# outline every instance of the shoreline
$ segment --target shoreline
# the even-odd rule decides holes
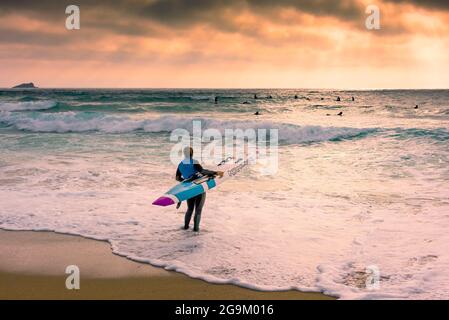
[[[200,279],[191,278],[184,274],[132,260],[114,253],[108,241],[96,240],[81,236],[64,234],[51,231],[20,231],[0,229],[0,299],[162,299],[172,300],[183,299],[187,300],[200,299],[208,300],[219,299],[247,299],[251,300],[270,299],[317,300],[336,298],[319,293],[293,290],[285,291],[260,291],[246,288],[231,284],[213,284]],[[77,265],[80,271],[80,290],[68,290],[65,286],[66,277],[70,276],[64,272],[68,265]]]

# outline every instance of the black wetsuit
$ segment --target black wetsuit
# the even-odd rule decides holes
[[[204,205],[206,197],[206,193],[205,192],[201,194],[187,200],[187,210],[185,214],[185,220],[184,229],[188,229],[191,219],[194,210],[195,210],[194,221],[194,231],[199,231],[199,226],[201,218],[202,209]],[[204,175],[211,176],[215,176],[218,172],[205,169],[198,163],[194,163],[193,165],[196,172]],[[182,181],[184,180],[178,167],[176,174],[176,181]]]

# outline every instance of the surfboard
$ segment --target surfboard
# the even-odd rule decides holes
[[[223,182],[237,174],[248,165],[248,161],[241,158],[236,160],[232,157],[228,157],[219,163],[216,167],[216,171],[223,171],[224,173],[222,178],[205,176],[199,177],[193,180],[184,181],[176,185],[152,203],[153,205],[162,206],[169,206],[189,199],[215,188]]]

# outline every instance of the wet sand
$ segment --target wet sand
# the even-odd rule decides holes
[[[335,299],[320,293],[307,293],[295,291],[271,292],[264,292],[242,288],[234,285],[211,284],[201,280],[190,278],[184,275],[130,260],[112,253],[109,242],[87,239],[79,236],[65,235],[51,232],[11,231],[0,230],[0,299],[300,299],[304,300],[317,299]],[[80,290],[68,290],[65,285],[66,279],[69,275],[64,272],[69,265],[75,265],[79,267],[80,273]]]

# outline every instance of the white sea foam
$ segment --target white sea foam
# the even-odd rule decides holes
[[[55,101],[51,101],[47,100],[48,101],[39,101],[17,102],[4,102],[0,103],[0,111],[20,111],[41,110],[45,110],[50,109],[56,106],[57,103]]]
[[[124,149],[125,143],[111,135],[87,138],[86,152],[75,154],[48,151],[44,154],[2,153],[3,165],[0,169],[0,227],[11,229],[50,230],[108,240],[117,254],[218,283],[231,283],[263,290],[282,290],[293,289],[325,292],[345,299],[396,298],[449,298],[449,257],[447,250],[449,220],[447,194],[447,155],[439,145],[424,145],[411,141],[371,138],[299,148],[281,147],[279,174],[273,177],[259,177],[252,168],[208,193],[199,236],[181,229],[185,205],[179,210],[152,206],[151,202],[175,183],[172,177],[175,169],[164,160],[171,146],[167,143],[135,145],[132,149]],[[372,291],[365,289],[366,267],[376,265],[380,271],[380,288]],[[429,164],[426,154],[432,154],[435,160]],[[357,154],[357,165],[353,164]]]

